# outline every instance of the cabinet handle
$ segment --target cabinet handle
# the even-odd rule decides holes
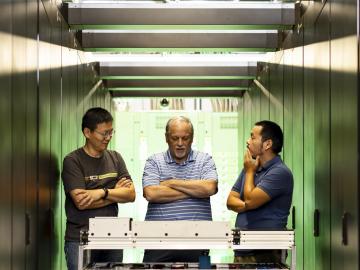
[[[344,213],[342,217],[342,244],[346,246],[348,245],[348,221],[349,213],[345,212]]]
[[[129,220],[129,231],[132,231],[132,224],[133,220],[131,217]]]
[[[30,244],[30,216],[27,212],[25,215],[25,244],[28,245]]]
[[[295,206],[293,206],[292,209],[292,229],[295,230],[295,222],[296,224],[295,219]]]
[[[314,224],[313,233],[314,237],[318,237],[320,232],[319,230],[319,226],[320,212],[318,209],[315,209],[314,214]]]

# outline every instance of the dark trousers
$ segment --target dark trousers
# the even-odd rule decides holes
[[[235,256],[234,258],[234,262],[237,263],[281,263],[281,259],[282,251],[280,250],[253,250],[251,255],[239,256]]]
[[[209,251],[210,250],[145,250],[143,261],[145,263],[169,262],[197,262],[199,261],[199,257],[203,255],[208,255]]]

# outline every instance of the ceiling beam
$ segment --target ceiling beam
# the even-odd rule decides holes
[[[278,46],[278,32],[274,30],[261,31],[263,30],[249,31],[232,31],[227,33],[213,32],[209,33],[199,32],[148,32],[142,31],[129,33],[125,31],[107,30],[99,30],[89,31],[85,30],[80,33],[81,37],[81,44],[84,49],[93,48],[97,49],[108,48],[116,50],[116,48],[149,48],[150,51],[153,48],[193,48],[200,51],[206,48],[229,48],[233,49],[240,48],[253,48],[276,49]]]
[[[160,91],[152,90],[154,91],[146,90],[119,90],[115,91],[110,91],[112,97],[137,97],[135,98],[142,97],[242,97],[246,90],[214,90],[210,91],[200,90],[178,91],[172,90],[174,91]]]
[[[127,3],[101,3],[100,1],[97,3],[67,3],[67,18],[70,25],[102,25],[295,25],[295,3],[269,2],[246,2],[218,1],[200,1],[150,2],[130,1]]]
[[[195,80],[197,79],[189,80],[168,80],[163,80],[105,80],[105,85],[107,88],[128,87],[237,87],[235,86],[244,87],[248,87],[252,80],[210,80],[212,79],[204,80]]]
[[[100,77],[113,76],[163,76],[163,79],[166,79],[165,76],[194,76],[191,78],[195,79],[194,75],[195,76],[243,76],[243,79],[251,79],[255,78],[257,71],[257,67],[255,62],[251,64],[242,66],[122,66],[115,63],[102,63],[102,61],[99,65],[99,73]]]

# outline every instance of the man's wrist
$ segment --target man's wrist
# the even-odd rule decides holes
[[[251,168],[245,168],[245,172],[248,173],[255,174],[256,170],[257,169]]]
[[[102,199],[106,199],[108,196],[109,191],[108,190],[107,188],[103,188],[104,194],[102,198]]]
[[[243,209],[244,211],[247,210],[247,204],[245,200],[244,203],[244,208]]]

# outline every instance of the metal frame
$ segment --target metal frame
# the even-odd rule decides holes
[[[82,232],[82,241],[79,247],[79,260],[78,269],[82,270],[84,265],[84,251],[94,249],[120,249],[133,248],[156,249],[190,249],[231,249],[235,250],[246,249],[272,249],[291,250],[292,256],[290,270],[296,270],[296,252],[294,231],[290,230],[282,231],[241,231],[237,229],[231,230],[228,222],[202,221],[133,221],[127,218],[121,218],[104,217],[89,219],[89,228],[88,232]]]

